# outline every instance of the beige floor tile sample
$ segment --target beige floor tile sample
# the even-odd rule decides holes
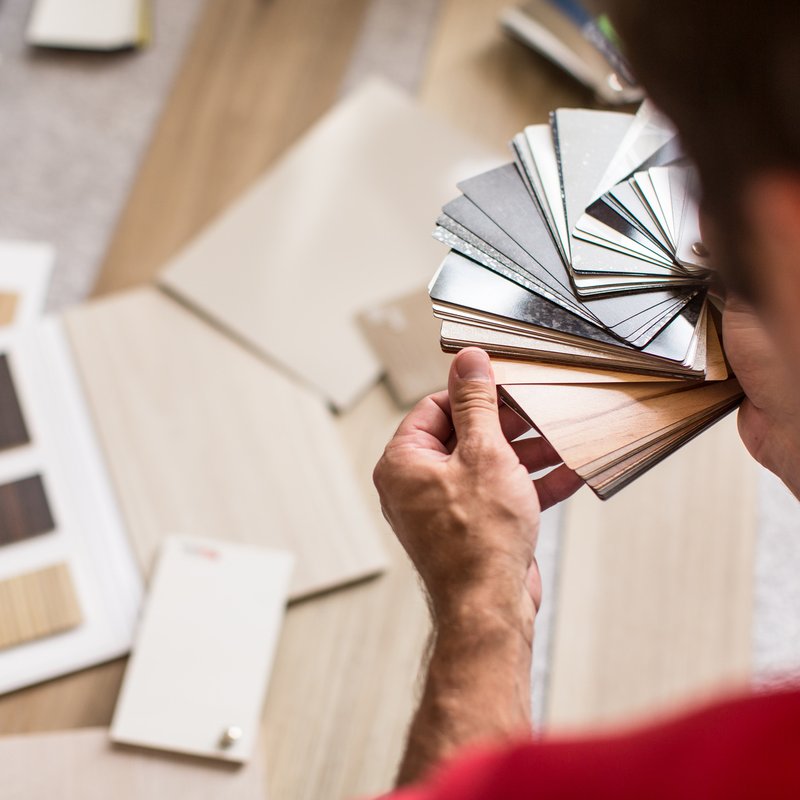
[[[262,800],[266,798],[261,758],[243,768],[232,768],[228,765],[217,765],[197,759],[151,753],[131,748],[116,747],[110,743],[108,730],[103,727],[52,733],[8,737],[0,740],[0,769],[3,775],[3,796],[5,800],[107,800],[179,800],[184,797],[193,800]]]
[[[432,222],[460,179],[498,164],[503,155],[495,155],[426,113],[401,92],[382,82],[370,82],[324,118],[271,170],[166,266],[160,280],[172,291],[238,335],[258,351],[304,380],[340,409],[348,407],[380,377],[381,365],[358,329],[356,314],[428,282],[442,256],[442,247],[431,238]]]
[[[384,567],[384,555],[329,411],[317,396],[292,381],[156,289],[146,287],[90,304],[67,314],[67,328],[128,528],[142,568],[147,572],[162,538],[174,532],[272,546],[292,551],[297,558],[291,594],[295,598],[376,574]]]

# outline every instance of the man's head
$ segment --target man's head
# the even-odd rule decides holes
[[[687,151],[700,170],[703,187],[703,208],[710,221],[709,245],[720,266],[727,270],[728,283],[769,310],[769,317],[782,328],[793,316],[800,355],[800,3],[795,0],[753,0],[748,3],[724,3],[717,0],[610,0],[606,4],[637,75],[654,101],[676,123]]]

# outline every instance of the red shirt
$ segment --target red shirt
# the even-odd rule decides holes
[[[753,696],[717,705],[641,731],[602,738],[521,743],[507,749],[468,754],[436,770],[427,782],[390,795],[391,800],[552,800],[565,798],[630,800],[685,800],[717,798],[728,800],[760,800],[764,798],[800,798],[800,689]]]

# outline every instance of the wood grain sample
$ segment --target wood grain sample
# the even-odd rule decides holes
[[[0,583],[0,648],[9,647],[71,629],[80,624],[82,616],[68,567],[64,562],[43,569],[6,579]]]
[[[500,387],[503,398],[547,438],[568,466],[579,474],[601,498],[607,498],[731,410],[741,401],[742,393],[737,380],[698,383],[693,381],[636,383],[510,385]]]
[[[35,475],[0,486],[0,545],[22,541],[28,538],[46,533],[53,530],[55,526],[41,476]]]
[[[3,775],[3,794],[4,800],[116,800],[130,800],[191,798],[195,800],[265,800],[263,760],[258,758],[244,768],[235,769],[195,758],[173,756],[111,745],[107,728],[89,728],[44,734],[6,737],[0,740],[0,769]]]
[[[0,450],[11,448],[29,443],[30,439],[11,372],[7,355],[3,354],[0,357]]]
[[[14,321],[19,298],[16,293],[4,292],[0,292],[0,326],[4,326],[11,325]]]
[[[168,534],[188,534],[272,546],[293,552],[297,558],[290,594],[293,599],[378,574],[386,564],[383,551],[335,429],[332,414],[316,394],[300,386],[156,288],[125,292],[68,312],[65,325],[136,555],[145,574],[149,573],[158,546]]]
[[[377,355],[383,367],[390,390],[401,406],[408,407],[427,395],[446,388],[451,357],[443,353],[438,344],[439,323],[432,315],[427,291],[423,289],[382,304],[363,312],[358,319],[361,329]]]

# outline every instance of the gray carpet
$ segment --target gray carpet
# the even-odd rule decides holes
[[[31,0],[3,0],[0,6],[0,105],[3,109],[0,144],[3,191],[0,195],[0,237],[48,241],[57,247],[57,262],[48,303],[51,310],[79,301],[90,292],[116,222],[196,22],[204,0],[155,0],[155,42],[144,50],[113,54],[98,54],[30,49],[23,40]]]

